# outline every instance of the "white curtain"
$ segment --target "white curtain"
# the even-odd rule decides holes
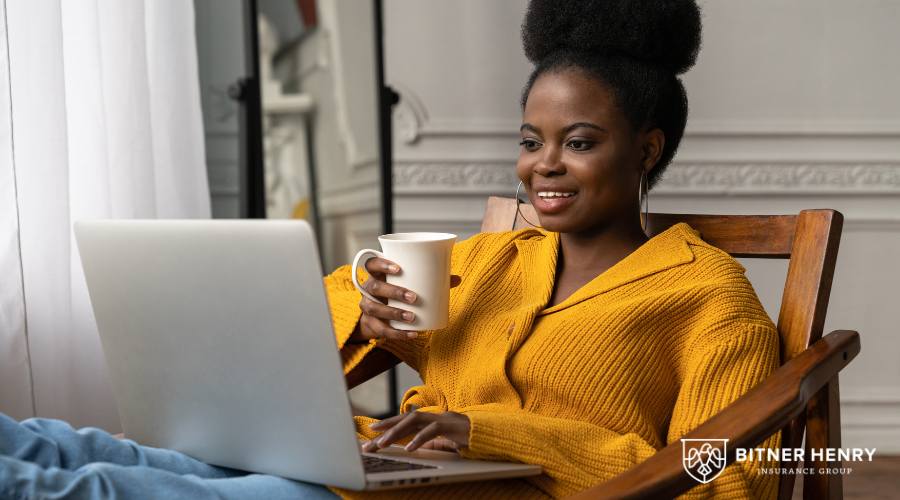
[[[84,218],[210,218],[210,201],[205,165],[195,40],[193,4],[191,0],[0,0],[5,17],[0,43],[0,215],[0,411],[20,418],[31,415],[63,418],[78,426],[93,425],[116,431],[119,423],[71,228],[73,221]]]

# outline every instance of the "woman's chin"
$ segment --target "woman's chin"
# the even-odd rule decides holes
[[[540,227],[547,231],[560,233],[569,232],[571,229],[571,223],[564,218],[544,214],[546,215],[538,215],[538,222]]]

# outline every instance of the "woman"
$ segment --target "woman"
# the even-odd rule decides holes
[[[532,0],[522,29],[525,52],[536,67],[524,90],[521,151],[516,171],[539,215],[540,228],[476,235],[454,248],[450,323],[446,329],[412,334],[390,328],[388,320],[412,320],[407,312],[364,298],[353,288],[348,265],[324,278],[346,371],[354,368],[376,347],[392,352],[419,372],[424,382],[404,395],[401,415],[379,422],[358,416],[358,428],[370,452],[394,443],[453,450],[468,458],[520,461],[542,465],[546,474],[533,478],[431,487],[386,493],[390,497],[561,497],[603,482],[645,459],[708,419],[770,374],[779,365],[778,333],[760,304],[739,263],[705,242],[687,225],[679,224],[650,239],[643,232],[638,195],[653,186],[674,155],[686,123],[687,99],[678,75],[693,66],[699,46],[700,18],[695,1],[577,1]],[[693,497],[774,497],[778,479],[756,472],[764,463],[745,462],[730,466],[717,479],[688,493]],[[207,481],[190,478],[199,493],[230,495],[227,484],[255,478],[262,484],[242,486],[242,494],[273,498],[279,489],[301,484],[262,475]],[[401,271],[392,261],[369,259],[366,287],[375,296],[415,302],[415,292],[387,284],[384,276]],[[163,453],[159,460],[126,461],[179,472],[214,478],[232,475],[169,452],[130,447],[131,453]],[[106,472],[106,488],[117,488],[117,468]],[[342,496],[368,497],[373,495],[338,490]],[[183,476],[170,475],[175,487]],[[765,444],[777,447],[778,435]]]
[[[402,415],[365,427],[366,419],[358,419],[370,451],[408,438],[407,449],[425,446],[458,450],[464,457],[518,461],[543,465],[546,474],[538,478],[456,487],[455,495],[566,496],[604,481],[640,462],[699,425],[770,374],[779,364],[778,333],[760,304],[739,263],[703,241],[691,227],[681,223],[648,240],[641,227],[639,192],[656,182],[675,153],[686,123],[687,98],[677,75],[693,66],[699,45],[700,17],[694,1],[642,2],[561,2],[532,0],[523,27],[525,53],[536,66],[524,90],[518,176],[539,216],[541,229],[477,235],[455,246],[452,268],[462,281],[452,292],[450,326],[411,338],[387,325],[387,320],[403,320],[403,311],[363,298],[359,319],[352,308],[334,317],[340,341],[369,341],[363,345],[341,344],[347,370],[377,346],[393,353],[421,373],[424,383],[405,394]],[[690,495],[743,498],[775,497],[778,478],[758,474],[759,462],[732,465],[712,483],[693,489]],[[371,259],[367,289],[377,297],[401,299],[409,292],[384,283],[384,275],[400,271],[390,261]],[[343,304],[355,299],[346,266],[328,277],[332,303]],[[765,444],[777,447],[777,435]]]

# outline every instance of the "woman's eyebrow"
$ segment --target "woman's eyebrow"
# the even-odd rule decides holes
[[[581,128],[587,128],[603,132],[608,132],[607,130],[595,124],[588,122],[577,122],[566,126],[563,130],[563,135],[567,134],[576,129]],[[540,129],[537,127],[529,123],[523,123],[520,128],[520,132],[530,131],[536,134],[540,134]]]
[[[520,128],[520,132],[529,131],[530,131],[536,134],[540,134],[540,130],[536,127],[529,123],[523,123]]]
[[[603,132],[607,132],[607,130],[595,124],[587,122],[577,122],[567,126],[564,130],[564,134],[567,134],[572,131],[579,128],[587,128],[592,129]]]

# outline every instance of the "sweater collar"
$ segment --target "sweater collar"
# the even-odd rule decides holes
[[[631,253],[573,293],[562,302],[552,307],[544,308],[549,301],[552,293],[556,275],[556,268],[560,246],[560,233],[538,230],[524,231],[521,239],[516,240],[524,281],[523,286],[531,292],[526,296],[533,297],[539,302],[533,304],[541,314],[547,314],[561,310],[625,284],[644,278],[667,269],[694,261],[694,254],[688,243],[708,245],[700,239],[698,232],[685,223],[678,223],[651,238]]]

